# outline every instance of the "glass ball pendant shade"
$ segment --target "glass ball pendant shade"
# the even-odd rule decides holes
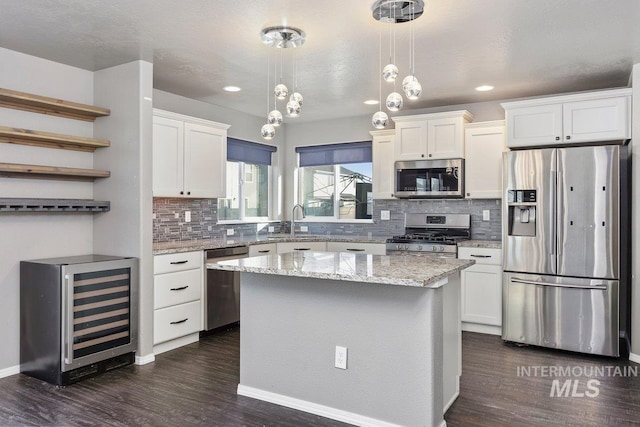
[[[290,97],[290,101],[296,101],[301,107],[303,104],[304,97],[298,92],[294,92]]]
[[[394,112],[398,111],[402,108],[403,104],[403,99],[401,95],[397,92],[393,92],[388,95],[388,96],[386,100],[386,106],[388,110]]]
[[[270,124],[277,127],[278,125],[279,127],[283,120],[283,117],[279,110],[273,110],[268,114],[267,121],[268,119],[268,124]]]
[[[406,88],[409,83],[413,81],[417,81],[417,78],[413,75],[408,75],[403,79],[402,84],[402,88],[406,93]]]
[[[287,97],[288,93],[288,89],[286,85],[282,84],[277,84],[274,89],[274,93],[277,99],[282,100],[283,100]]]
[[[271,124],[266,124],[262,126],[261,131],[261,135],[264,139],[268,140],[272,139],[275,135],[275,129],[273,125]]]
[[[422,86],[416,78],[412,78],[414,79],[410,81],[405,85],[403,85],[404,92],[408,99],[415,100],[419,98],[422,92]]]
[[[287,115],[290,117],[298,117],[301,111],[301,109],[300,104],[296,101],[289,101],[286,106]]]
[[[398,70],[397,66],[391,63],[386,65],[383,69],[383,77],[385,81],[390,82],[394,82],[398,74]]]
[[[377,129],[385,129],[388,123],[388,116],[385,112],[381,111],[379,111],[374,114],[372,118],[372,122],[373,126]]]

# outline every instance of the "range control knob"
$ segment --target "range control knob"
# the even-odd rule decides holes
[[[401,245],[397,244],[396,246],[396,250],[400,250],[401,249]]]
[[[433,246],[432,249],[435,253],[436,252],[438,251],[438,247],[437,246]]]
[[[418,245],[417,248],[418,251],[422,250],[422,245]]]
[[[444,252],[445,249],[444,246],[441,246],[439,249],[440,252]]]

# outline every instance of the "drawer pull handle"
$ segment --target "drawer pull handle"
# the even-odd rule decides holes
[[[476,258],[491,258],[491,255],[478,255],[472,254],[469,256]]]
[[[174,325],[183,323],[187,321],[188,319],[189,318],[185,318],[182,320],[170,322],[170,324]]]
[[[186,285],[185,286],[174,288],[170,288],[171,291],[178,291],[186,289],[190,286]]]
[[[309,248],[294,248],[294,250],[299,251],[306,251],[311,249]]]
[[[268,253],[271,251],[269,250],[259,250],[258,253]]]
[[[364,250],[365,249],[355,248],[347,248],[347,251],[354,252],[363,252]]]
[[[188,263],[188,260],[184,260],[180,261],[174,261],[170,262],[170,264],[175,265],[184,264]]]

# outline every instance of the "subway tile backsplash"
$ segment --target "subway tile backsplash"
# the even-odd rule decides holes
[[[482,200],[374,200],[373,223],[304,222],[309,230],[307,234],[338,235],[381,236],[401,235],[404,231],[404,213],[467,213],[471,215],[471,233],[473,239],[490,240],[501,240],[501,201],[492,199]],[[153,243],[219,238],[223,238],[228,228],[233,228],[237,236],[247,236],[267,233],[267,225],[263,223],[217,224],[217,199],[154,198],[153,203]],[[288,233],[290,229],[290,221],[270,222],[268,226],[275,226],[275,233]],[[382,210],[390,210],[390,220],[380,220]],[[483,210],[490,210],[490,221],[483,221]],[[185,222],[184,211],[191,211],[191,222]]]

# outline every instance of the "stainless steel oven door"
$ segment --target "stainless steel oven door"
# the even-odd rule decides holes
[[[64,372],[127,353],[135,351],[137,346],[137,289],[138,273],[137,258],[79,264],[62,266],[62,297],[61,370]]]
[[[586,353],[613,356],[619,356],[619,282],[615,280],[584,279],[514,273],[503,273],[503,340]]]

